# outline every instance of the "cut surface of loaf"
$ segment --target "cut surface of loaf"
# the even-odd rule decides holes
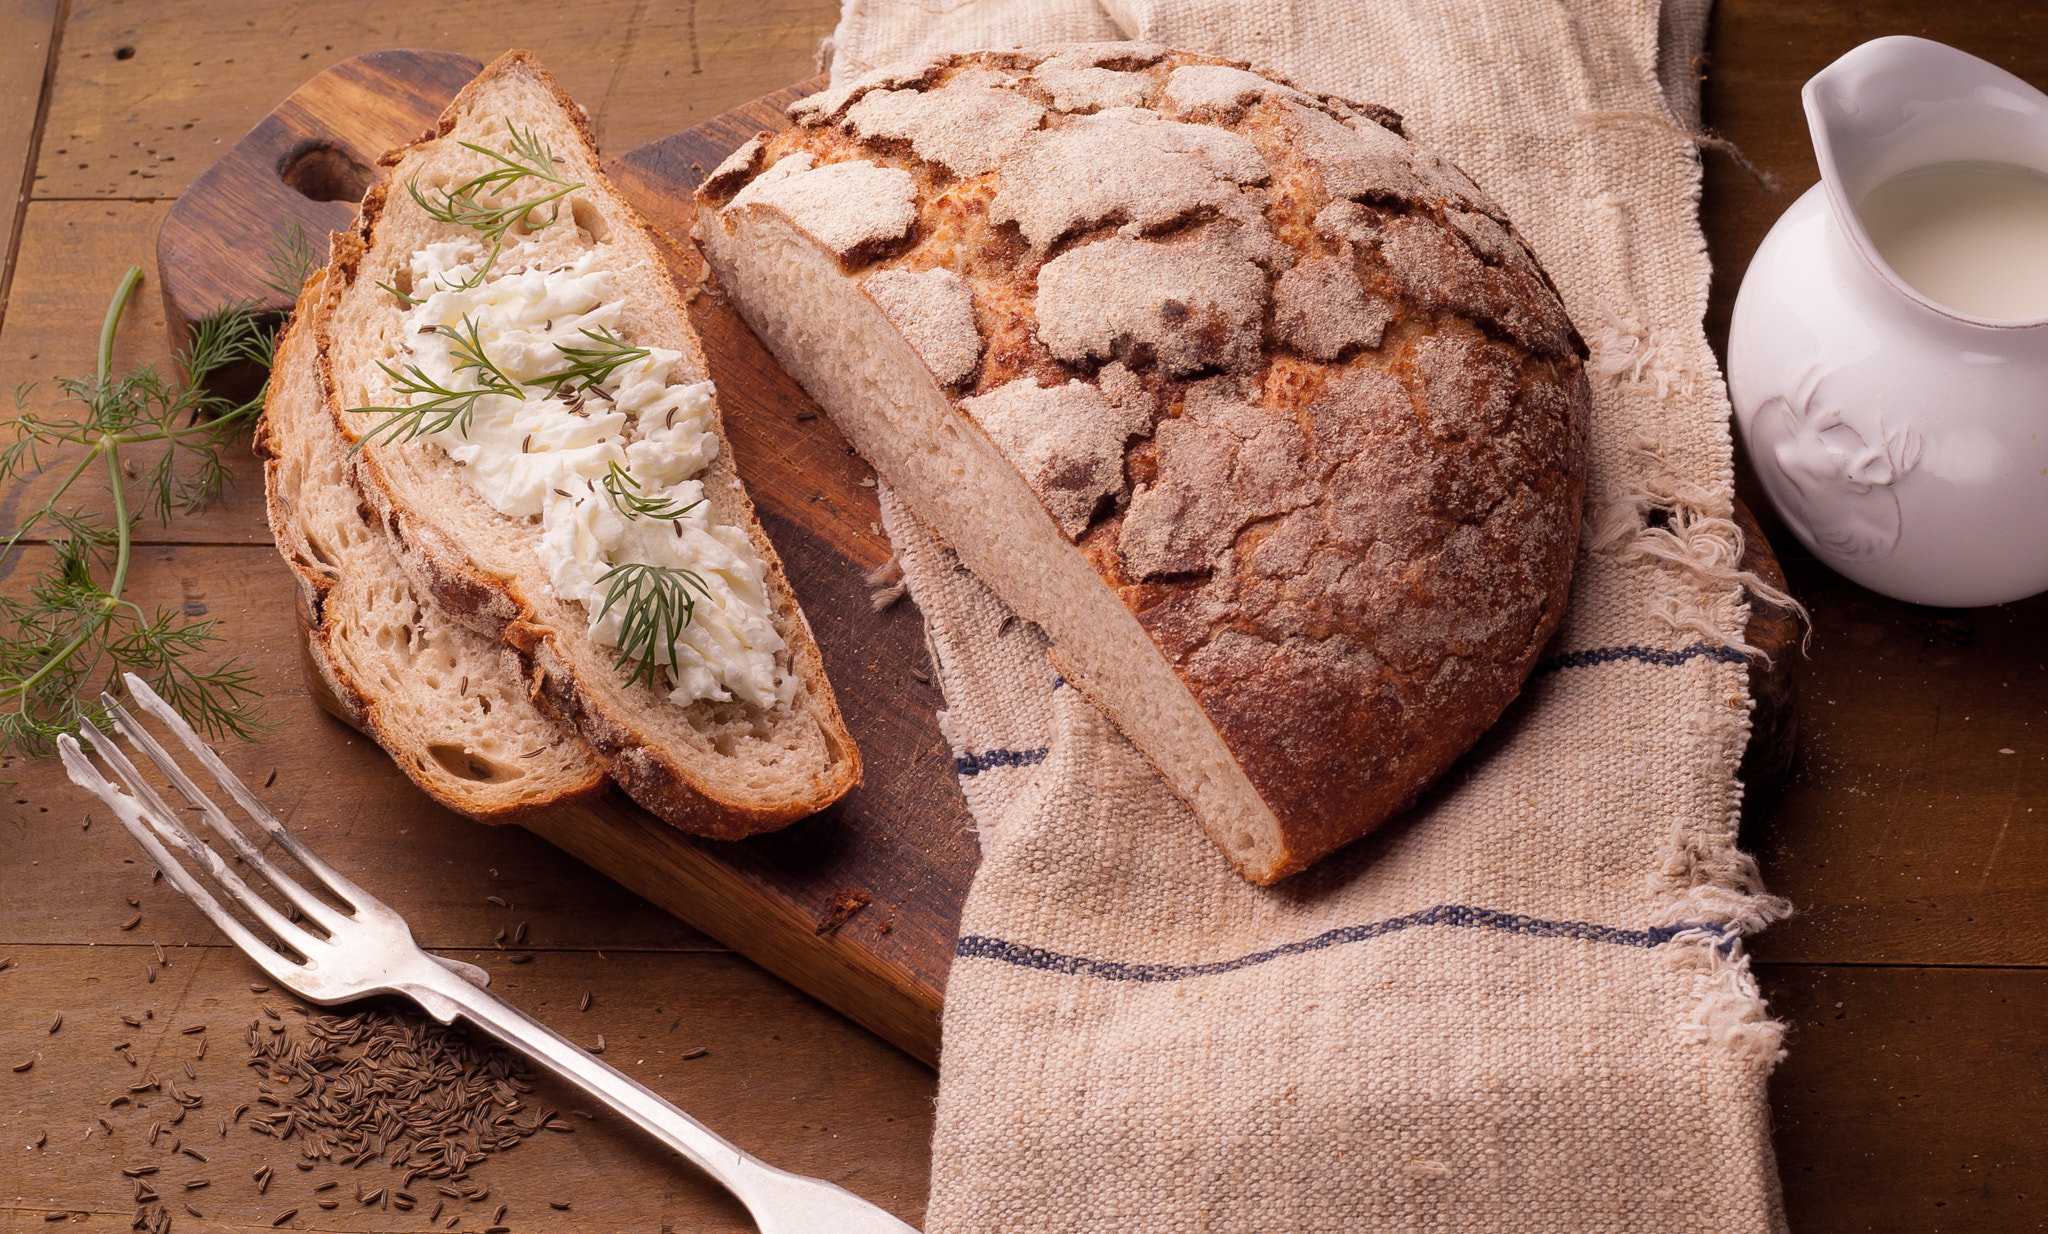
[[[1512,702],[1564,610],[1578,532],[1590,401],[1581,343],[1546,276],[1498,208],[1456,168],[1410,140],[1387,109],[1307,93],[1242,65],[1138,43],[968,54],[882,70],[794,104],[795,127],[745,144],[699,190],[698,240],[745,319],[918,514],[1022,616],[1046,628],[1056,664],[1148,757],[1246,878],[1270,884],[1356,838],[1413,802]]]
[[[255,447],[265,461],[268,514],[278,549],[294,573],[309,669],[350,721],[384,747],[409,777],[440,804],[481,821],[502,822],[571,803],[602,790],[605,775],[594,754],[574,730],[538,710],[529,698],[518,657],[494,639],[456,622],[408,579],[383,524],[367,519],[346,474],[348,450],[324,404],[315,338],[323,302],[324,274],[313,275],[278,346]]]
[[[367,195],[355,230],[336,237],[327,277],[321,352],[325,400],[339,432],[356,446],[350,479],[390,535],[408,576],[456,620],[516,650],[544,708],[580,733],[626,793],[660,817],[692,833],[728,840],[780,826],[826,807],[859,781],[859,755],[842,722],[814,640],[737,475],[713,405],[700,347],[650,226],[604,179],[582,114],[528,53],[512,52],[487,68],[446,110],[435,134],[386,156],[390,179]],[[604,311],[576,319],[601,324],[560,332],[560,348],[639,348],[652,390],[705,421],[691,439],[701,471],[671,506],[633,506],[637,481],[627,474],[553,481],[560,508],[522,513],[502,510],[480,477],[547,461],[550,439],[529,434],[505,459],[476,454],[473,474],[449,452],[488,429],[493,411],[437,436],[374,432],[392,410],[425,401],[397,387],[415,372],[416,351],[468,332],[492,364],[514,374],[536,364],[529,334],[493,333],[485,311],[434,328],[407,316],[439,305],[466,270],[479,305],[517,296],[555,339],[557,278],[603,291]],[[604,643],[596,626],[607,605],[563,596],[575,567],[595,572],[589,538],[609,526],[613,534],[692,537],[722,555],[674,591],[674,610],[649,644],[676,663],[620,654],[617,613]],[[508,407],[550,406],[566,434],[588,430],[629,469],[683,457],[652,435],[664,426],[615,411],[630,400],[623,384],[643,364],[598,380],[527,384],[500,376]],[[552,169],[552,178],[530,176],[452,200],[447,194],[517,161]],[[754,666],[754,676],[713,679],[689,648],[700,644]],[[445,209],[451,201],[471,214],[515,207],[501,244]],[[756,607],[755,627],[718,626],[726,598],[745,594]],[[472,391],[489,375],[475,365],[441,380]],[[568,364],[576,353],[549,347],[549,364]],[[414,280],[452,263],[457,272],[418,284]],[[555,196],[531,212],[515,208],[548,192]]]

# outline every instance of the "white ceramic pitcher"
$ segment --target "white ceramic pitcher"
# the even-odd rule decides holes
[[[1958,607],[2003,603],[2048,589],[2048,316],[2017,320],[1977,318],[1936,303],[1907,284],[1880,255],[1857,210],[1869,190],[1906,171],[1964,161],[1999,163],[2048,172],[2048,96],[1986,61],[1926,39],[1888,36],[1851,50],[1808,82],[1802,96],[1823,179],[1781,217],[1756,253],[1737,297],[1729,343],[1728,384],[1744,447],[1783,520],[1822,561],[1864,586],[1911,602]]]

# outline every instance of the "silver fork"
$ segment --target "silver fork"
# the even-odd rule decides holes
[[[80,731],[130,791],[124,794],[103,776],[70,734],[59,738],[60,754],[72,781],[100,797],[170,880],[271,978],[317,1004],[334,1004],[383,993],[409,997],[444,1025],[461,1017],[610,1106],[710,1175],[744,1203],[763,1234],[916,1234],[915,1229],[836,1184],[774,1168],[733,1145],[650,1090],[484,990],[489,978],[482,968],[422,952],[402,917],[322,861],[272,815],[170,706],[133,674],[123,677],[136,706],[163,723],[246,813],[301,866],[353,912],[338,912],[277,867],[182,770],[169,752],[111,696],[101,695],[116,728],[201,812],[213,830],[298,911],[328,933],[325,939],[293,923],[249,888],[220,855],[201,841],[138,772],[116,742],[87,722]],[[208,888],[171,854],[172,847],[205,869],[236,903],[306,962],[281,955],[222,907]]]

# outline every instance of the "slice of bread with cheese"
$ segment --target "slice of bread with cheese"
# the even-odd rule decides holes
[[[496,640],[454,621],[407,577],[383,524],[367,515],[347,476],[348,450],[324,404],[315,341],[325,276],[315,273],[277,347],[267,397],[254,444],[265,462],[268,515],[278,549],[293,572],[311,684],[344,718],[378,742],[415,783],[443,806],[485,822],[504,822],[575,802],[603,790],[605,775],[591,748],[569,727],[535,708],[516,655]]]
[[[1140,43],[972,53],[884,69],[795,103],[792,129],[750,140],[699,189],[698,241],[746,321],[916,513],[1021,616],[1044,627],[1063,677],[1100,705],[1175,790],[1244,877],[1269,884],[1357,838],[1409,805],[1491,726],[1517,694],[1564,611],[1579,528],[1590,404],[1583,345],[1548,279],[1496,204],[1453,166],[1406,136],[1394,112],[1310,92],[1230,62]]]
[[[319,353],[326,406],[351,450],[350,481],[388,533],[408,576],[449,615],[519,654],[541,707],[577,731],[622,789],[650,811],[691,833],[728,840],[781,826],[827,806],[859,782],[860,757],[841,719],[817,647],[735,470],[698,341],[649,223],[604,179],[584,116],[531,55],[513,51],[490,66],[452,101],[434,133],[385,157],[389,178],[366,197],[355,229],[336,236],[325,282]]]

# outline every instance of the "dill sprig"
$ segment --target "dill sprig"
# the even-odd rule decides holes
[[[386,417],[355,442],[350,453],[381,437],[394,444],[455,427],[466,438],[473,420],[475,405],[484,396],[494,394],[525,400],[524,389],[489,358],[475,321],[465,315],[460,326],[437,326],[434,331],[451,340],[450,353],[456,373],[469,372],[476,383],[475,389],[459,390],[444,386],[417,365],[407,365],[403,373],[380,361],[379,366],[392,381],[395,394],[406,400],[423,396],[424,401],[385,406],[351,407],[351,414],[382,414]]]
[[[139,504],[167,523],[176,509],[195,513],[220,495],[229,477],[224,455],[262,408],[263,393],[239,403],[205,389],[207,379],[246,361],[269,368],[275,336],[254,305],[236,305],[200,323],[179,358],[184,382],[168,380],[146,367],[115,377],[111,362],[115,330],[143,276],[138,266],[123,277],[103,319],[94,378],[58,378],[64,411],[38,412],[27,408],[32,382],[16,389],[16,418],[0,430],[13,436],[0,451],[0,484],[45,472],[45,456],[81,450],[45,501],[0,546],[0,562],[35,538],[46,540],[54,559],[21,596],[0,596],[0,753],[48,754],[56,737],[104,710],[87,698],[97,683],[116,691],[121,672],[135,672],[209,735],[247,738],[265,726],[256,711],[253,673],[230,659],[210,671],[188,662],[189,655],[220,641],[211,620],[188,620],[166,609],[148,613],[124,596],[139,511],[132,513],[123,447],[161,447],[162,457],[134,479],[141,487]],[[98,464],[104,466],[112,507],[110,516],[63,503],[69,491]]]
[[[493,160],[497,166],[450,189],[419,190],[416,176],[406,185],[409,195],[431,219],[477,231],[489,241],[489,251],[474,273],[454,289],[464,290],[481,285],[503,246],[506,236],[515,226],[528,225],[531,212],[563,198],[584,183],[568,181],[557,172],[551,150],[530,128],[523,132],[508,118],[505,122],[511,137],[512,154],[507,154],[467,141],[458,144]],[[529,178],[556,187],[536,197],[501,205],[487,205],[481,198],[504,196]],[[551,226],[560,215],[557,203],[540,226]]]
[[[623,608],[615,669],[635,664],[627,678],[628,684],[643,680],[657,686],[661,669],[655,655],[662,649],[672,649],[694,616],[694,600],[689,593],[693,590],[708,600],[710,594],[702,577],[688,568],[629,563],[613,567],[595,581],[605,588],[605,599],[598,615],[601,620],[616,603]]]
[[[614,507],[623,516],[630,519],[643,517],[666,521],[676,521],[704,503],[702,498],[686,505],[678,505],[674,498],[645,496],[635,491],[641,488],[640,483],[615,462],[608,463],[608,473],[600,483]]]
[[[322,259],[315,250],[302,224],[295,221],[289,233],[278,236],[268,261],[267,270],[261,281],[265,287],[287,298],[295,301],[312,272],[322,264]]]
[[[573,347],[560,342],[554,344],[556,350],[571,362],[566,368],[528,380],[525,385],[559,387],[565,384],[579,383],[581,389],[589,389],[609,379],[617,369],[650,356],[650,349],[630,346],[613,334],[607,326],[600,325],[596,330],[582,329],[578,332],[596,344],[592,347]]]

